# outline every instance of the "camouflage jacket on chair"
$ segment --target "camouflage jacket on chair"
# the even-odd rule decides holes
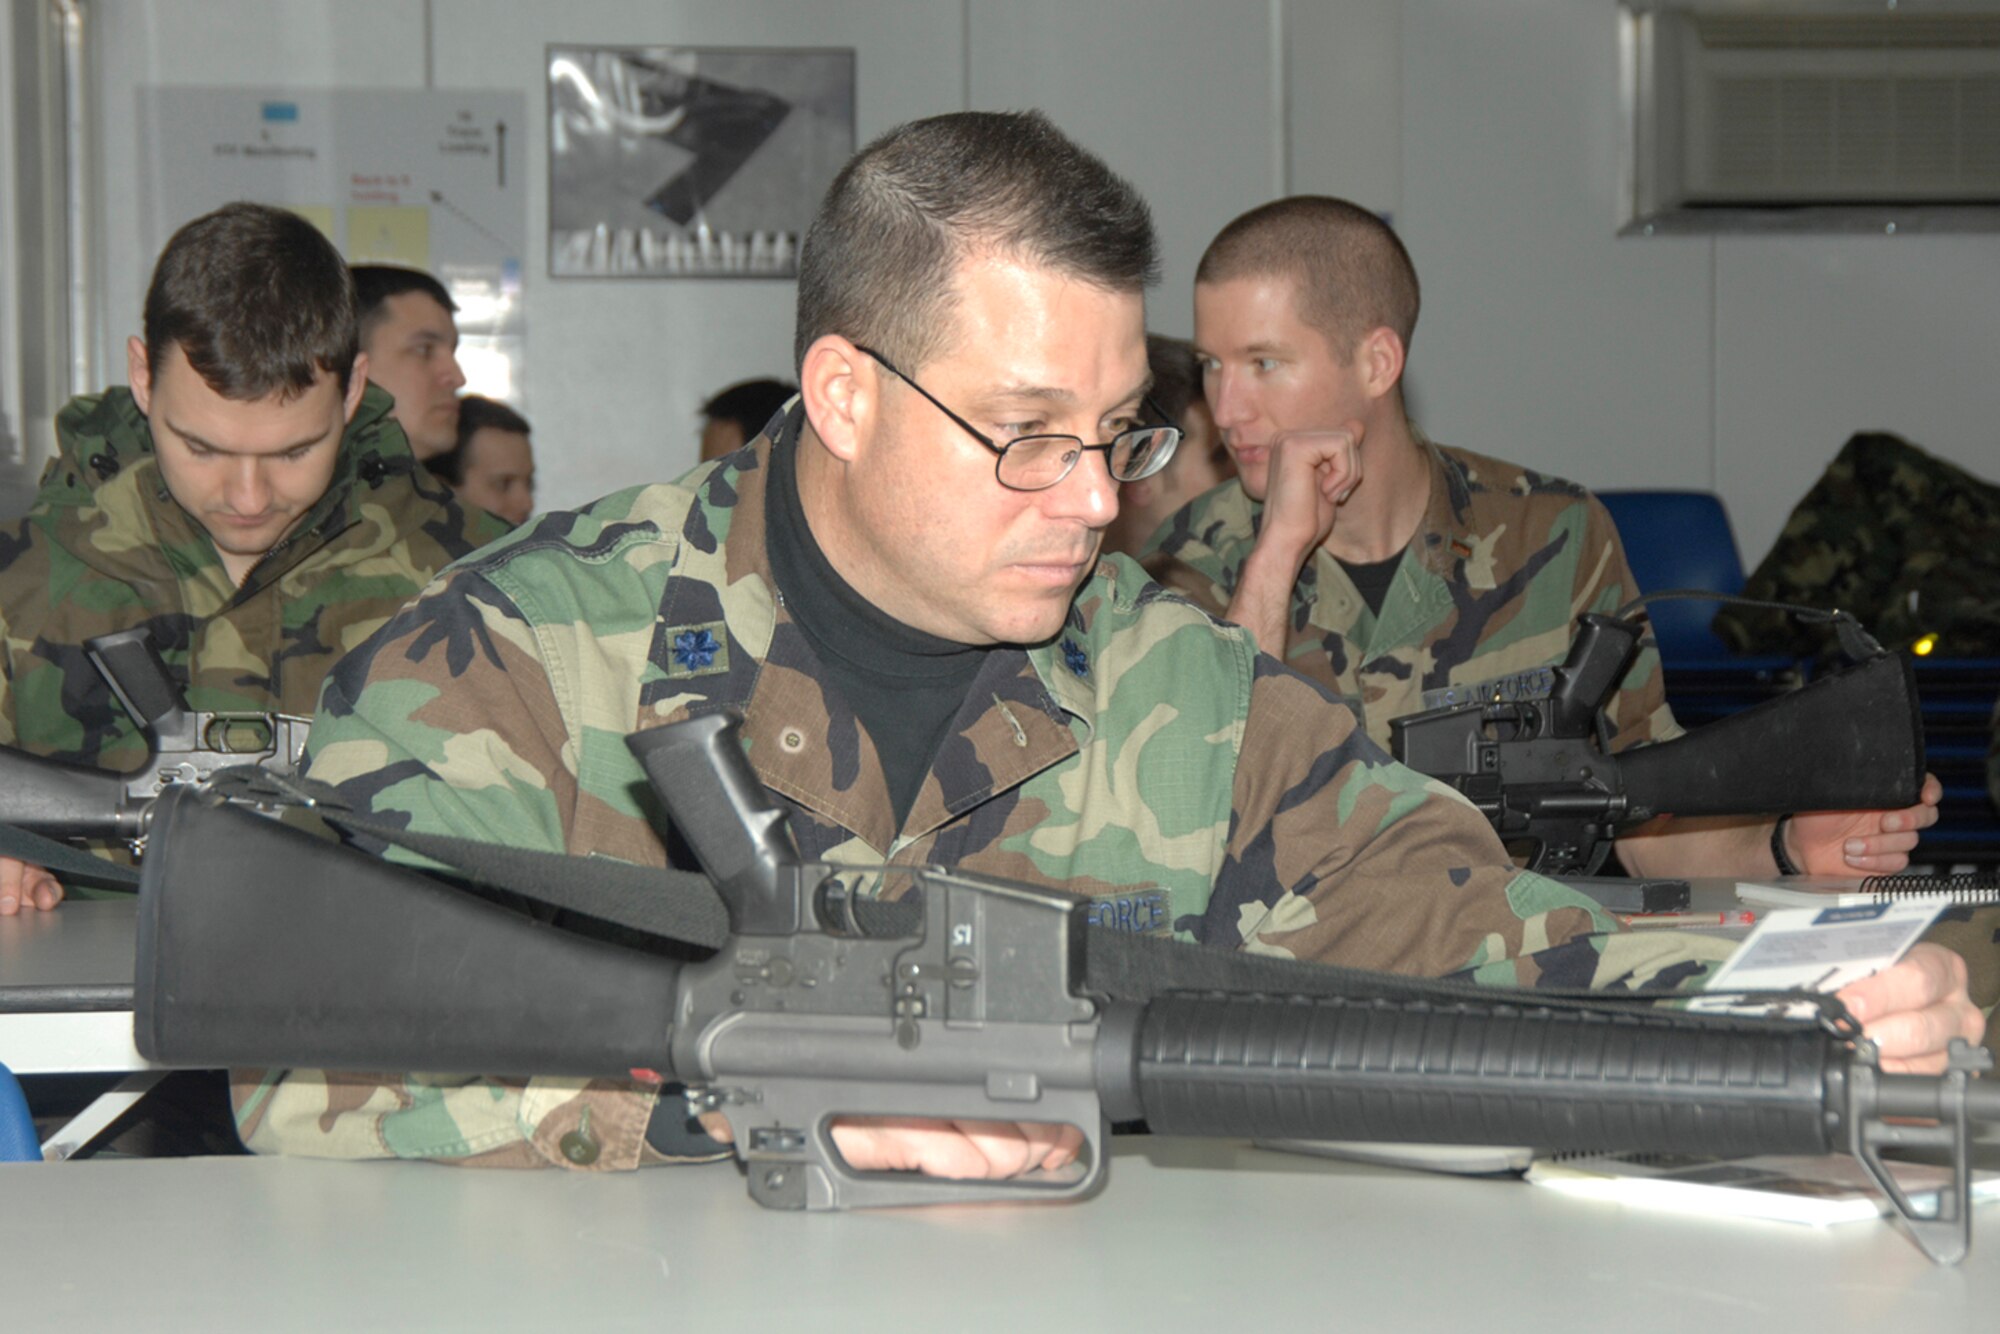
[[[2000,488],[1891,434],[1865,433],[1853,436],[1791,514],[1775,546],[1747,579],[1743,596],[1853,612],[1887,647],[1904,648],[1925,635],[1936,635],[1934,653],[1941,657],[2000,656]],[[1712,623],[1717,634],[1738,651],[1815,656],[1833,648],[1833,635],[1824,625],[1803,625],[1787,613],[1726,606]]]
[[[1053,642],[992,651],[900,827],[875,750],[774,590],[764,539],[771,444],[762,440],[682,479],[613,495],[581,512],[552,514],[450,572],[331,676],[313,732],[311,770],[365,810],[429,831],[659,866],[667,853],[645,809],[643,775],[622,741],[628,732],[727,707],[742,712],[747,753],[808,857],[846,863],[938,863],[1095,895],[1092,916],[1105,925],[1345,964],[1531,983],[1672,985],[1702,972],[1699,949],[1622,934],[1588,899],[1512,867],[1484,820],[1453,794],[1388,760],[1321,689],[1256,652],[1248,636],[1152,586],[1123,556],[1100,561]],[[252,1149],[321,1155],[429,1157],[484,1164],[626,1167],[657,1159],[643,1141],[656,1090],[612,1081],[343,1076],[296,1070],[238,1081],[239,1126]]]

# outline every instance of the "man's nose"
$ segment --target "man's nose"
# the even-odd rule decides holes
[[[458,360],[455,353],[448,353],[445,359],[445,371],[444,382],[455,391],[465,385],[466,377]]]
[[[1219,428],[1225,429],[1247,422],[1253,414],[1246,393],[1238,376],[1227,367],[1207,372],[1203,378],[1203,386],[1210,413]]]
[[[231,512],[244,517],[252,517],[263,514],[269,506],[271,491],[265,476],[262,459],[244,458],[237,461],[228,478],[225,489],[225,500]]]
[[[1107,451],[1086,449],[1067,476],[1044,492],[1044,512],[1053,518],[1075,519],[1092,528],[1101,528],[1115,520],[1119,507],[1119,484],[1110,476]]]

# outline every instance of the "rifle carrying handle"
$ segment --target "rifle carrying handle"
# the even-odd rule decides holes
[[[92,637],[84,642],[86,655],[116,695],[129,716],[148,734],[173,730],[173,725],[186,710],[186,702],[181,690],[161,656],[149,628],[139,627]]]

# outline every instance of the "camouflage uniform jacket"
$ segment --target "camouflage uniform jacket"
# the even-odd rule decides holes
[[[1313,959],[1434,974],[1483,965],[1497,979],[1587,984],[1605,978],[1607,918],[1569,889],[1514,870],[1483,820],[1443,788],[1387,761],[1317,687],[1256,652],[1248,636],[1163,593],[1121,556],[1099,562],[1053,643],[990,653],[900,828],[872,742],[843,701],[822,687],[817,659],[773,587],[764,541],[770,445],[762,440],[682,479],[617,494],[576,513],[553,513],[450,572],[331,675],[313,731],[311,772],[375,815],[400,815],[417,829],[660,866],[666,851],[637,798],[644,777],[622,742],[625,733],[724,708],[741,711],[747,752],[808,858],[854,863],[936,863],[1099,894],[1099,920]],[[655,1091],[619,1081],[344,1076],[298,1070],[238,1084],[239,1126],[250,1148],[321,1155],[430,1157],[487,1164],[628,1167],[655,1159],[642,1141]],[[1612,938],[1641,949],[1608,965],[1653,980],[1670,956],[1632,935]]]
[[[383,391],[370,387],[344,435],[331,487],[292,534],[235,587],[205,530],[165,491],[145,419],[124,388],[73,400],[57,417],[59,444],[29,515],[0,534],[0,741],[32,752],[124,771],[137,766],[145,743],[83,653],[83,641],[102,633],[147,626],[196,709],[274,711],[310,716],[326,673],[449,562],[504,533],[505,525],[479,511],[461,509],[415,462]]]
[[[1609,512],[1582,487],[1514,465],[1419,439],[1432,464],[1429,508],[1396,571],[1380,614],[1372,613],[1339,560],[1316,548],[1293,589],[1285,664],[1323,684],[1361,716],[1370,738],[1387,749],[1392,719],[1474,699],[1547,693],[1549,672],[1568,652],[1576,616],[1587,611],[1610,613],[1638,593]],[[1142,558],[1157,579],[1218,614],[1224,614],[1260,529],[1262,508],[1234,480],[1192,501],[1155,534]],[[1648,640],[1609,709],[1613,750],[1681,734],[1666,703],[1658,653]]]
[[[1853,611],[1876,638],[1893,648],[1904,648],[1924,635],[1935,635],[1940,657],[1978,657],[2000,654],[2000,487],[1889,433],[1858,433],[1850,439],[1793,511],[1773,548],[1746,580],[1743,597]],[[1713,619],[1714,632],[1738,652],[1814,655],[1833,651],[1835,640],[1829,626],[1802,624],[1790,613],[1730,605]]]

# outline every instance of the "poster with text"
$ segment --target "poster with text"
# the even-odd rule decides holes
[[[554,276],[794,278],[799,244],[826,188],[854,150],[855,58],[852,49],[552,46],[548,50],[550,177],[550,271]]]
[[[446,286],[458,307],[459,357],[470,392],[523,405],[522,357],[526,332],[522,280],[527,216],[521,141],[527,99],[518,91],[391,89],[340,90],[151,87],[139,89],[142,191],[146,253],[157,254],[180,225],[234,200],[288,206],[317,225],[352,263],[392,264],[429,271]]]

